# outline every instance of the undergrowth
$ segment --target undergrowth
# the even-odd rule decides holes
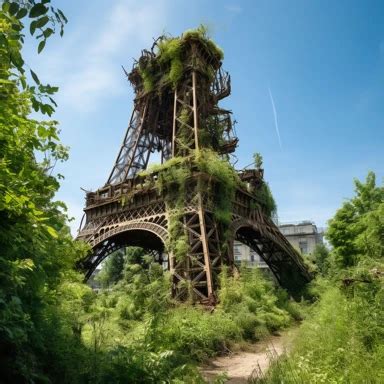
[[[311,314],[301,327],[293,349],[289,355],[281,358],[276,358],[268,372],[264,375],[260,374],[253,378],[252,383],[285,383],[289,384],[306,383],[384,383],[384,352],[383,343],[384,339],[383,306],[383,291],[381,287],[371,291],[372,286],[365,287],[361,286],[354,290],[352,297],[344,291],[338,287],[322,287],[323,293],[320,300],[312,310]]]
[[[212,313],[201,307],[184,304],[173,301],[170,295],[170,282],[169,273],[163,270],[161,266],[151,261],[149,256],[142,254],[141,258],[127,262],[124,267],[123,278],[110,289],[103,291],[94,297],[83,309],[85,321],[81,322],[81,336],[96,361],[92,375],[95,382],[106,383],[108,378],[113,378],[114,382],[159,382],[167,377],[168,382],[203,382],[196,368],[197,364],[212,356],[227,353],[239,344],[258,340],[289,325],[293,318],[284,308],[273,283],[262,276],[258,270],[243,269],[240,275],[230,277],[225,268],[221,275],[219,295],[220,303]]]
[[[250,382],[267,384],[284,383],[290,384],[319,383],[384,383],[384,249],[383,245],[384,223],[384,187],[376,186],[375,173],[369,172],[365,183],[355,180],[356,196],[345,202],[330,221],[326,235],[333,248],[330,252],[323,248],[318,248],[311,257],[311,262],[318,275],[310,290],[313,297],[317,299],[310,309],[307,318],[303,321],[291,351],[280,358],[275,356],[272,366],[265,374],[255,372]]]

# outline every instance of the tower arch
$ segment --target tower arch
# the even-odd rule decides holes
[[[276,227],[246,218],[240,218],[232,222],[230,230],[231,231],[230,248],[233,249],[233,242],[236,240],[248,246],[260,256],[266,263],[280,285],[288,291],[294,297],[300,299],[301,289],[311,277],[304,264],[300,255],[291,245]]]
[[[159,225],[152,223],[139,222],[135,223],[127,223],[106,232],[101,231],[100,237],[96,237],[92,243],[92,248],[90,253],[85,259],[81,261],[80,268],[84,271],[86,281],[91,276],[101,262],[112,253],[122,248],[133,246],[140,247],[156,256],[157,261],[162,262],[162,255],[165,249],[165,245],[167,238],[167,231]]]

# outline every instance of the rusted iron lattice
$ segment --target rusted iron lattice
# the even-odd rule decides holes
[[[227,155],[234,152],[238,141],[233,131],[230,111],[220,108],[218,102],[231,93],[230,76],[222,70],[220,60],[201,39],[192,36],[185,40],[183,47],[184,66],[182,75],[176,84],[158,81],[156,90],[145,90],[140,72],[140,65],[156,58],[157,42],[150,51],[144,50],[140,59],[127,76],[135,90],[134,107],[128,128],[115,163],[105,186],[86,195],[85,220],[77,236],[92,245],[92,253],[80,264],[88,279],[101,261],[115,250],[127,246],[140,246],[152,253],[159,262],[166,263],[173,279],[173,295],[182,300],[191,295],[196,302],[215,302],[219,273],[223,264],[230,268],[234,267],[233,240],[239,240],[257,252],[266,262],[281,285],[295,295],[310,279],[301,257],[285,238],[274,223],[256,203],[255,197],[239,183],[232,206],[231,225],[224,238],[213,215],[214,205],[211,195],[213,180],[204,173],[193,170],[187,182],[181,221],[188,240],[189,249],[185,258],[178,260],[164,247],[169,237],[168,226],[171,209],[166,202],[166,196],[158,192],[155,186],[157,175],[155,171],[145,177],[139,173],[147,169],[152,153],[159,152],[161,164],[175,156],[186,157],[194,150],[204,147],[203,135],[211,140],[209,144],[219,155]],[[256,188],[263,183],[263,170],[252,169],[239,172],[240,179]],[[209,127],[212,122],[223,127],[221,142],[213,142],[214,136],[210,134]],[[207,77],[206,68],[211,68],[214,73],[213,78]],[[222,247],[225,242],[228,246]]]

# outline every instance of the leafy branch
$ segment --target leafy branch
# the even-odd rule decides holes
[[[50,0],[42,0],[38,3],[33,0],[17,0],[11,1],[7,0],[3,2],[1,10],[2,21],[0,27],[0,47],[2,55],[7,62],[3,66],[13,68],[12,74],[19,85],[25,91],[29,92],[33,109],[37,112],[51,116],[55,110],[57,105],[52,96],[57,92],[58,88],[48,85],[43,85],[34,71],[30,68],[30,75],[35,85],[31,85],[27,83],[26,70],[27,65],[21,55],[21,47],[24,42],[25,36],[23,32],[25,28],[25,23],[29,23],[29,29],[30,35],[35,37],[38,42],[37,51],[40,54],[45,47],[48,39],[59,30],[60,37],[64,35],[64,27],[68,20],[60,9],[50,6]]]

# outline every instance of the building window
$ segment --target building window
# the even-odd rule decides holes
[[[239,244],[235,244],[234,247],[234,254],[235,260],[240,260],[242,259],[241,255],[242,257],[241,246],[243,245]]]
[[[301,253],[304,254],[308,254],[308,243],[305,241],[299,241],[299,248]]]

